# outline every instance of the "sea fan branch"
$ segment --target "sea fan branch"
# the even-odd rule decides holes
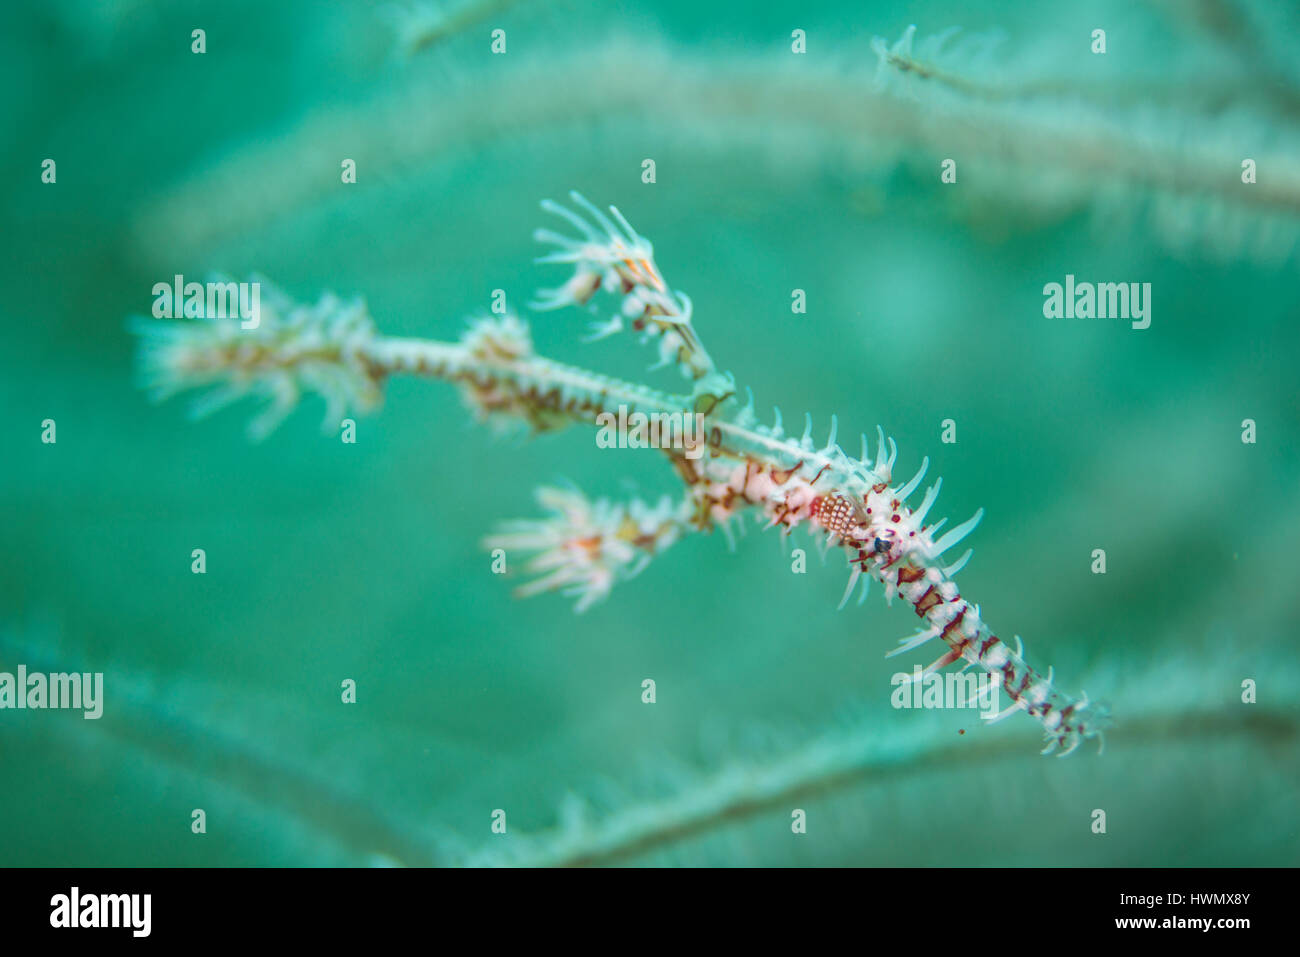
[[[1162,105],[1153,101],[1147,76],[1126,74],[1100,85],[1020,69],[992,85],[886,44],[887,73],[929,74],[905,97],[875,82],[874,66],[847,70],[837,63],[691,53],[656,47],[639,38],[595,44],[534,60],[522,55],[463,90],[417,86],[378,93],[371,102],[309,116],[277,138],[240,148],[141,211],[139,235],[160,252],[199,248],[230,235],[254,235],[279,217],[330,200],[338,156],[349,155],[379,183],[396,170],[434,170],[505,141],[563,130],[562,149],[571,149],[571,128],[624,123],[659,142],[766,156],[778,167],[798,169],[801,162],[846,162],[853,177],[887,174],[903,161],[929,173],[944,156],[981,171],[960,190],[986,214],[1022,222],[1026,211],[1053,218],[1081,209],[1147,215],[1171,245],[1193,245],[1224,258],[1246,254],[1275,259],[1289,256],[1300,234],[1300,155],[1289,123],[1275,123],[1253,111],[1258,95],[1235,74],[1220,81],[1192,71],[1163,79]],[[1270,174],[1244,189],[1239,177],[1243,142],[1253,143],[1251,157]],[[1211,111],[1194,91],[1208,87],[1231,91],[1242,111],[1224,115],[1222,97]],[[201,219],[190,212],[216,195],[223,203]],[[796,137],[788,133],[790,116],[800,116]],[[437,112],[424,108],[433,96],[443,105]]]
[[[633,804],[600,817],[578,801],[567,802],[556,828],[511,839],[504,847],[495,841],[460,861],[460,866],[577,867],[625,864],[706,835],[858,788],[898,786],[914,775],[1005,764],[1021,760],[1025,754],[1014,738],[940,743],[924,731],[892,731],[885,737],[874,727],[861,727],[822,735],[792,751],[761,761],[735,763],[686,784],[667,797]],[[1227,711],[1205,707],[1198,709],[1151,709],[1127,722],[1119,751],[1188,740],[1203,745],[1208,737],[1291,746],[1296,739],[1295,713],[1283,709]]]

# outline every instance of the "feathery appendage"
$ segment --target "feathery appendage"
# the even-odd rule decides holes
[[[252,277],[261,290],[259,319],[255,327],[243,328],[239,319],[209,319],[190,323],[138,318],[132,328],[143,340],[138,354],[141,383],[157,402],[183,391],[212,387],[191,405],[191,416],[200,419],[250,394],[271,399],[267,410],[250,424],[250,434],[257,439],[265,438],[293,410],[304,390],[318,393],[326,399],[325,427],[334,427],[347,409],[368,412],[381,402],[380,386],[355,345],[373,338],[374,325],[362,300],[344,301],[328,293],[312,306],[299,305],[263,279]]]
[[[910,25],[892,46],[883,36],[872,37],[871,46],[878,59],[876,81],[877,87],[886,88],[891,77],[913,77],[931,81],[964,92],[989,97],[1000,97],[1011,94],[990,84],[977,82],[937,66],[935,62],[948,40],[961,32],[955,27],[923,40],[920,51],[914,51],[914,42],[917,30],[916,25]],[[991,46],[996,38],[987,38],[984,43]]]
[[[603,499],[593,503],[576,490],[541,487],[536,492],[538,503],[552,514],[545,519],[512,521],[484,542],[486,547],[537,553],[526,568],[531,573],[546,573],[515,590],[520,598],[548,590],[562,590],[564,594],[579,597],[575,607],[579,613],[608,595],[615,582],[637,576],[655,555],[675,542],[689,526],[683,507],[665,496],[653,507],[634,499],[625,506]]]
[[[516,0],[396,0],[380,7],[378,13],[390,22],[394,30],[398,52],[404,57],[409,58],[438,44],[512,5]]]
[[[575,240],[546,229],[535,230],[535,240],[557,246],[556,251],[538,258],[536,262],[573,264],[576,272],[562,287],[540,291],[530,307],[545,311],[574,305],[586,306],[599,289],[623,295],[621,311],[606,322],[593,324],[593,338],[598,339],[624,330],[624,317],[631,320],[633,330],[661,338],[659,367],[677,361],[687,377],[698,379],[715,371],[713,363],[691,328],[692,305],[688,297],[668,287],[654,262],[653,244],[638,234],[614,206],[609,209],[618,226],[577,192],[571,190],[570,199],[593,218],[595,226],[559,204],[546,199],[541,205],[544,210],[562,217],[578,230],[581,237]]]
[[[801,526],[845,550],[851,571],[845,601],[859,582],[880,581],[888,601],[900,595],[922,620],[921,632],[901,642],[903,652],[938,638],[947,649],[924,670],[924,675],[959,661],[992,674],[1013,703],[993,720],[1022,709],[1042,723],[1049,752],[1059,747],[1065,755],[1099,732],[1103,714],[1086,699],[1070,699],[1024,661],[1018,637],[1014,652],[981,618],[980,609],[963,598],[953,578],[970,556],[947,556],[978,524],[983,510],[940,536],[942,522],[927,521],[941,485],[937,479],[914,510],[906,501],[919,486],[925,471],[895,485],[896,446],[879,428],[874,458],[863,434],[861,456],[851,458],[836,442],[836,423],[824,445],[813,441],[811,419],[798,439],[786,434],[778,412],[772,425],[759,423],[751,400],[742,405],[731,390],[715,388],[731,378],[712,369],[698,372],[693,396],[671,394],[536,356],[524,322],[512,316],[477,319],[458,344],[379,336],[360,301],[344,307],[331,295],[311,309],[290,306],[273,293],[274,306],[253,331],[209,322],[172,323],[144,347],[153,382],[164,394],[195,386],[217,385],[222,402],[249,392],[270,392],[276,422],[306,390],[323,394],[329,415],[376,406],[386,377],[401,372],[452,381],[479,415],[523,420],[540,431],[618,411],[703,417],[707,450],[699,459],[680,449],[663,448],[688,489],[680,507],[589,503],[576,493],[543,492],[550,519],[513,525],[489,544],[537,552],[530,569],[544,574],[523,593],[560,589],[577,596],[580,610],[606,595],[618,579],[630,577],[687,529],[725,528],[745,511],[787,534]],[[582,290],[596,291],[590,278],[612,269],[620,293],[648,318],[660,319],[659,307],[676,302],[654,265],[652,249],[611,206],[621,231],[576,193],[574,201],[593,215],[603,233],[568,210],[561,213],[583,236],[578,242],[542,234],[562,250],[548,259],[575,264]],[[698,340],[693,331],[674,340],[682,366],[693,376],[704,348],[681,348]],[[666,313],[665,336],[689,328],[690,316]],[[585,301],[572,288],[547,300]]]

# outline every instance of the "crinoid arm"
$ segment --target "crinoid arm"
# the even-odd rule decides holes
[[[526,322],[512,315],[476,318],[457,343],[385,337],[377,331],[363,302],[326,295],[312,305],[300,305],[271,288],[259,326],[249,329],[236,322],[189,320],[137,323],[145,385],[160,398],[188,389],[210,389],[196,409],[203,413],[248,394],[268,396],[271,404],[253,428],[264,436],[310,391],[325,398],[327,427],[346,413],[376,409],[388,377],[405,373],[453,382],[480,418],[521,422],[540,432],[629,412],[700,425],[697,445],[660,445],[686,487],[685,496],[656,503],[592,501],[574,490],[543,488],[537,494],[546,516],[507,525],[486,540],[487,547],[525,556],[524,570],[533,577],[518,594],[558,591],[575,598],[579,612],[601,600],[689,531],[719,528],[728,533],[734,521],[750,514],[785,535],[801,528],[844,552],[851,572],[843,602],[874,578],[888,601],[901,597],[923,622],[891,655],[937,640],[945,647],[922,674],[960,662],[988,673],[1011,702],[1003,716],[1022,711],[1041,723],[1049,750],[1068,754],[1099,732],[1104,714],[1086,698],[1072,699],[1026,662],[1018,640],[1013,651],[983,619],[979,608],[962,596],[955,579],[972,553],[952,554],[982,521],[982,510],[940,535],[944,522],[929,520],[942,483],[936,478],[914,509],[907,504],[926,479],[928,459],[911,476],[896,482],[897,445],[877,427],[874,455],[864,434],[861,453],[853,457],[838,444],[838,422],[833,418],[825,441],[815,440],[810,416],[801,436],[788,435],[780,413],[761,423],[750,394],[742,404],[730,375],[718,369],[695,333],[690,299],[668,286],[656,263],[653,245],[613,206],[605,213],[576,192],[569,194],[576,210],[547,200],[542,208],[565,222],[572,233],[538,230],[537,239],[552,248],[540,261],[573,267],[566,283],[538,294],[534,308],[590,307],[601,292],[620,299],[619,311],[603,327],[610,333],[629,327],[659,341],[661,360],[676,364],[693,384],[691,394],[678,394],[537,356]],[[910,52],[907,43],[885,53],[896,68]]]

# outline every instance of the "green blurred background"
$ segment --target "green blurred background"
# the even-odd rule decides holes
[[[1294,568],[1300,526],[1295,265],[1286,219],[1268,256],[1214,247],[1217,220],[1186,196],[1187,249],[1129,192],[1110,206],[1104,174],[1055,195],[961,155],[960,200],[944,194],[927,151],[821,125],[772,95],[787,78],[853,114],[854,98],[876,96],[870,37],[961,26],[977,36],[1002,32],[1004,53],[953,62],[987,78],[1043,69],[1124,104],[1134,140],[1253,131],[1228,157],[1295,140],[1296,112],[1179,100],[1179,71],[1234,72],[1233,48],[1158,5],[922,2],[825,5],[514,3],[405,58],[383,9],[360,3],[134,3],[6,3],[0,37],[2,408],[0,666],[104,671],[106,716],[0,710],[0,865],[280,865],[443,862],[553,825],[568,792],[585,795],[599,817],[698,786],[720,768],[797,752],[827,733],[916,739],[915,759],[807,801],[808,834],[791,835],[789,808],[772,808],[625,861],[640,864],[1276,865],[1300,863],[1296,817],[1299,601]],[[1024,635],[1028,659],[1109,704],[1116,718],[1103,757],[1087,746],[1065,762],[1037,757],[1037,728],[1024,717],[971,731],[971,714],[893,711],[889,676],[929,657],[882,658],[915,622],[879,597],[836,614],[845,574],[838,556],[794,576],[774,534],[693,536],[581,617],[556,595],[515,602],[479,542],[500,520],[533,515],[532,488],[565,479],[598,496],[676,492],[671,470],[654,453],[600,452],[582,428],[530,440],[474,426],[451,387],[398,379],[353,446],[321,434],[312,399],[262,445],[246,440],[247,407],[190,424],[182,401],[153,407],[134,385],[129,315],[148,313],[153,283],[181,274],[261,272],[299,298],[363,294],[383,332],[452,339],[500,286],[517,308],[560,275],[532,264],[538,200],[574,189],[619,208],[654,243],[664,276],[694,299],[697,326],[714,357],[791,422],[810,411],[821,435],[835,412],[843,435],[882,426],[897,439],[904,477],[927,455],[946,485],[936,515],[987,509],[962,586],[1000,633]],[[1153,284],[1153,326],[1043,319],[1041,286],[1064,277]],[[533,316],[538,352],[640,379],[653,354],[621,339],[580,346],[580,315]],[[726,124],[690,116],[690,88],[719,63],[769,78]],[[672,86],[671,113],[592,87],[602,70],[616,89],[623,69]],[[306,178],[359,155],[356,186]],[[789,66],[793,28],[808,30],[807,65]],[[1112,38],[1104,66],[1087,49],[1097,24]],[[488,33],[507,29],[508,54],[490,55]],[[910,92],[919,115],[939,109],[924,89]],[[191,549],[207,550],[207,575],[190,574]],[[808,290],[808,314],[790,314],[794,287]],[[509,812],[509,834],[489,832],[494,808]],[[57,159],[57,185],[39,182],[43,158]],[[358,681],[358,703],[340,704],[342,679]],[[1259,682],[1259,704],[1239,703],[1246,678]],[[1293,50],[1297,34],[1272,30],[1266,42]],[[190,53],[192,28],[207,30],[207,54]],[[944,418],[958,421],[958,443],[939,443]],[[207,834],[190,833],[191,809],[207,811]],[[58,444],[39,442],[44,418],[57,420]],[[657,160],[657,183],[641,183],[641,158]],[[1257,420],[1258,444],[1241,443],[1242,419]],[[1089,572],[1096,547],[1107,549],[1107,575]],[[641,704],[644,677],[657,680],[658,703]],[[1090,832],[1095,808],[1108,812],[1108,834]],[[935,759],[969,743],[978,759]],[[1157,102],[1150,75],[1176,88]]]

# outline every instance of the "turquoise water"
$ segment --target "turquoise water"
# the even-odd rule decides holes
[[[887,3],[830,5],[495,3],[405,56],[384,13],[368,4],[122,2],[8,4],[3,16],[3,284],[0,667],[104,672],[105,714],[0,710],[0,864],[271,865],[459,863],[519,850],[582,798],[591,827],[747,779],[846,741],[851,775],[812,774],[790,793],[609,855],[630,864],[1278,865],[1300,863],[1296,818],[1299,615],[1293,555],[1300,526],[1295,287],[1300,77],[1291,66],[1299,24],[1277,4],[1244,4],[1233,29],[1182,17],[1176,5]],[[890,677],[938,653],[883,657],[917,622],[903,602],[837,609],[846,570],[807,541],[808,574],[794,575],[775,532],[690,535],[581,616],[557,594],[516,601],[480,543],[502,520],[535,515],[534,487],[564,481],[614,499],[680,492],[660,454],[599,450],[582,427],[535,438],[478,427],[448,385],[396,377],[352,445],[319,431],[320,401],[310,397],[266,442],[247,440],[252,403],[191,423],[183,399],[154,406],[136,385],[129,317],[150,312],[154,284],[176,275],[263,274],[298,298],[363,295],[382,332],[449,341],[503,289],[544,355],[669,389],[682,383],[628,336],[582,345],[585,316],[527,310],[532,293],[565,277],[533,262],[539,200],[574,189],[621,210],[654,243],[659,268],[694,301],[695,326],[715,359],[788,420],[894,436],[904,479],[928,456],[953,523],[985,508],[961,589],[1065,689],[1105,701],[1115,717],[1101,757],[1092,742],[1065,761],[1038,757],[1039,729],[1023,715],[986,729],[972,712],[894,710]],[[1078,281],[1150,283],[1151,323],[1045,317],[1043,286]],[[878,72],[872,36],[895,42],[915,22],[922,70]],[[934,54],[919,42],[957,25],[965,29]],[[340,182],[342,157],[357,160],[357,183]],[[1257,160],[1257,183],[1241,182],[1243,158]],[[793,289],[807,291],[807,313],[790,312]],[[807,812],[807,833],[791,833],[793,809]],[[205,29],[206,53],[191,53],[192,29]],[[956,158],[956,183],[941,182],[943,159]]]

